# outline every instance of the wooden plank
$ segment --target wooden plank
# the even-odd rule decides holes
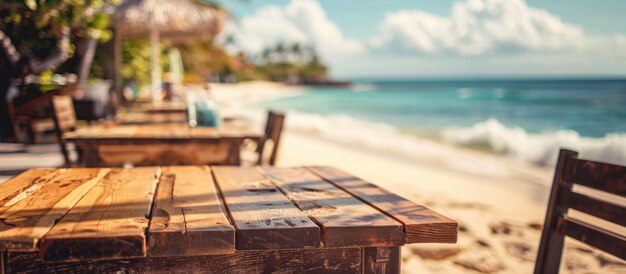
[[[2,190],[2,200],[0,200],[0,214],[4,212],[18,202],[37,192],[41,187],[51,181],[52,178],[58,174],[66,170],[44,169],[31,169],[0,185]]]
[[[39,185],[43,182],[46,182],[55,170],[51,168],[38,168],[28,170],[8,180],[0,185],[0,206],[4,205],[20,193],[26,192],[32,185]]]
[[[178,166],[164,168],[159,185],[149,231],[149,246],[148,251],[150,256],[166,256],[228,254],[235,252],[235,228],[230,224],[221,204],[209,167],[205,166]]]
[[[227,210],[232,221],[236,228],[236,244],[238,250],[296,248],[320,245],[320,229],[295,206],[270,182],[256,168],[222,167],[213,167],[214,177],[224,199]]]
[[[162,171],[156,193],[154,205],[149,226],[148,243],[148,255],[153,256],[166,256],[177,253],[184,252],[184,247],[182,238],[185,234],[185,222],[182,209],[173,206],[173,188],[176,177],[174,173],[170,172],[166,166]]]
[[[626,226],[626,208],[620,205],[607,201],[602,200],[579,193],[565,190],[562,194],[561,199],[562,199],[561,204],[566,207],[574,209],[623,226]]]
[[[361,248],[338,248],[336,249],[302,249],[238,251],[234,254],[222,255],[187,256],[167,257],[152,257],[123,260],[112,260],[69,262],[57,262],[47,263],[40,260],[37,253],[13,253],[8,256],[8,273],[185,273],[240,273],[244,274],[257,273],[361,273]]]
[[[400,264],[401,266],[400,255],[401,251],[399,246],[393,247],[362,247],[363,259],[363,269],[362,274],[385,274],[400,273]]]
[[[4,211],[0,216],[0,249],[31,251],[36,249],[39,241],[51,228],[64,215],[99,181],[108,173],[109,169],[60,169],[33,193],[21,199]]]
[[[135,130],[132,137],[136,139],[167,139],[171,140],[186,139],[191,139],[191,130],[189,126],[185,124],[147,124],[145,125],[139,125],[135,126]]]
[[[573,238],[579,241],[597,248],[611,254],[624,260],[626,260],[626,237],[623,236],[586,223],[576,219],[567,217],[559,217],[557,222],[556,231],[562,234]]]
[[[186,115],[181,113],[156,113],[152,114],[146,113],[119,113],[113,123],[122,124],[143,124],[166,123],[187,123]]]
[[[566,182],[583,185],[589,187],[625,197],[626,195],[626,167],[622,166],[599,162],[577,159],[571,159],[571,167],[565,173],[564,179]]]
[[[455,243],[457,239],[457,230],[458,224],[454,221],[425,207],[390,192],[371,183],[355,177],[347,173],[331,167],[310,167],[309,170],[366,203],[403,224],[404,228],[406,244],[415,243]]]
[[[189,142],[185,143],[168,143],[134,144],[102,145],[98,147],[97,159],[100,165],[109,166],[120,166],[127,162],[133,163],[134,166],[176,165],[193,165],[216,164],[231,164],[234,162],[229,159],[229,149],[234,148],[238,150],[240,145],[225,143],[198,143]]]
[[[324,247],[371,246],[387,246],[402,245],[404,241],[404,235],[402,225],[384,214],[355,198],[349,194],[303,168],[280,168],[266,167],[261,169],[266,176],[293,202],[308,216],[322,228],[323,241]]]
[[[156,184],[160,171],[157,167],[127,169],[113,169],[78,202],[43,238],[40,247],[43,261],[73,261],[87,259],[107,259],[146,256],[145,232],[148,226],[148,221]]]
[[[74,111],[74,107],[71,96],[67,95],[61,95],[52,97],[52,103],[54,111],[54,118],[59,130],[62,132],[65,132],[72,129],[76,127],[76,116]]]
[[[194,128],[190,128],[190,135],[194,138],[215,138],[215,139],[219,138],[218,130],[216,128],[204,127],[192,127]]]

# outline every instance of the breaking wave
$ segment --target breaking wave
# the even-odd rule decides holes
[[[626,163],[626,133],[611,133],[599,138],[585,137],[573,130],[559,130],[536,133],[530,133],[520,127],[508,127],[492,117],[487,120],[465,128],[452,128],[444,129],[441,134],[444,140],[460,146],[478,147],[487,149],[494,152],[525,161],[543,165],[553,165],[557,157],[559,148],[568,148],[578,151],[582,157],[617,163]]]
[[[336,141],[386,150],[409,155],[419,153],[451,153],[442,149],[443,145],[438,143],[447,143],[464,147],[477,148],[520,160],[541,165],[554,165],[557,157],[559,148],[563,147],[578,151],[581,157],[622,164],[626,163],[626,133],[611,133],[599,138],[585,137],[572,130],[560,130],[538,133],[530,133],[519,127],[509,127],[492,118],[469,127],[452,127],[440,129],[433,134],[425,134],[436,137],[436,142],[428,140],[388,124],[372,122],[355,118],[347,115],[325,115],[293,111],[288,112],[287,126],[290,130],[321,135],[326,138]]]

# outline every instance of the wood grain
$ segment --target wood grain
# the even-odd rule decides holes
[[[564,245],[565,236],[560,233],[556,233],[555,231],[559,218],[567,213],[568,209],[561,204],[563,192],[572,191],[572,183],[564,183],[565,174],[571,161],[577,157],[577,153],[569,150],[561,149],[559,153],[557,164],[555,170],[549,198],[542,231],[542,235],[536,258],[534,272],[535,274],[552,273],[558,273],[562,256],[562,252]]]
[[[211,255],[216,254],[227,254],[235,252],[235,228],[230,224],[221,204],[209,167],[205,166],[177,166],[164,168],[159,185],[149,231],[149,247],[148,251],[151,256]]]
[[[222,167],[213,167],[214,176],[224,198],[228,212],[236,228],[236,242],[238,250],[296,248],[301,248],[309,246],[320,246],[320,229],[293,204],[270,182],[256,168]]]
[[[27,251],[36,249],[39,241],[53,226],[63,216],[98,182],[108,173],[109,169],[60,169],[44,182],[40,182],[41,186],[32,194],[21,199],[4,211],[0,216],[0,249],[17,250]]]
[[[401,224],[335,186],[303,168],[281,168],[263,167],[262,171],[277,187],[308,216],[322,228],[323,241],[324,247],[369,246],[387,246],[402,245],[404,241],[403,228]]]
[[[39,168],[37,169],[31,169],[24,172],[12,178],[1,184],[2,188],[2,191],[0,191],[0,206],[3,206],[18,195],[18,194],[32,192],[33,190],[28,190],[31,186],[35,185],[39,185],[48,181],[49,177],[52,176],[56,169],[48,168]],[[22,194],[23,197],[25,194]],[[0,212],[2,212],[1,208]]]
[[[626,237],[622,235],[606,230],[570,217],[558,217],[557,225],[555,230],[559,233],[573,238],[579,241],[597,248],[624,260],[626,260]]]
[[[238,149],[239,145],[231,145],[221,142],[216,143],[180,143],[170,144],[166,143],[152,144],[125,144],[109,145],[105,144],[97,146],[97,156],[99,164],[105,166],[121,166],[128,161],[136,166],[175,165],[192,165],[215,164],[235,164],[228,161],[230,147],[233,146]],[[82,144],[78,143],[79,147]]]
[[[219,128],[201,127],[190,127],[189,125],[180,123],[161,123],[157,124],[141,124],[135,125],[113,124],[104,124],[94,125],[76,130],[63,135],[66,140],[77,141],[81,140],[86,142],[111,144],[128,143],[176,143],[185,142],[192,140],[195,142],[215,142],[221,139],[226,139],[237,140],[249,138],[259,138],[261,134],[229,126],[224,126]]]
[[[453,220],[415,203],[392,193],[371,183],[355,177],[347,173],[331,167],[311,167],[310,170],[324,179],[328,181],[403,224],[405,235],[405,244],[416,243],[455,243],[457,239],[457,223]]]
[[[149,168],[113,169],[78,202],[42,239],[40,247],[43,261],[71,261],[87,259],[107,259],[137,257],[146,255],[145,232],[148,226],[148,219],[156,185],[156,180],[160,174],[160,170],[154,166]],[[75,169],[81,171],[85,169]]]
[[[63,138],[76,144],[82,151],[82,157],[86,166],[98,167],[103,166],[121,166],[128,162],[136,166],[169,165],[203,165],[207,164],[232,165],[240,165],[239,147],[245,139],[257,139],[260,134],[235,128],[226,127],[222,128],[192,128],[185,124],[154,124],[132,125],[103,124],[84,128],[64,134]]]
[[[617,224],[622,226],[626,226],[626,207],[612,202],[599,199],[583,194],[570,191],[563,191],[561,198],[560,204],[568,208],[571,208]]]
[[[168,167],[164,167],[158,184],[148,232],[148,255],[153,256],[167,256],[173,254],[179,253],[184,251],[183,238],[185,231],[185,222],[183,213],[181,208],[174,207],[173,202],[173,188],[176,177],[174,173],[170,172]]]
[[[52,96],[52,104],[54,111],[54,120],[58,129],[62,132],[66,132],[75,128],[77,120],[71,96],[67,95]]]
[[[152,257],[123,260],[89,261],[62,263],[43,263],[39,258],[37,253],[9,253],[7,272],[12,273],[186,273],[235,273],[239,274],[264,273],[361,273],[361,248],[338,248],[336,249],[300,249],[249,251],[238,251],[234,254],[226,255],[163,257],[156,258]]]
[[[564,181],[570,183],[579,184],[596,189],[625,197],[626,197],[626,166],[622,166],[588,160],[576,159],[571,159],[568,165],[567,170],[564,175]]]
[[[179,113],[183,114],[187,111],[187,107],[185,103],[180,102],[156,102],[142,105],[138,108],[143,112],[152,114],[159,113]]]
[[[109,123],[124,124],[144,124],[167,123],[187,123],[186,115],[183,113],[118,113],[115,120]]]
[[[363,258],[362,256],[363,269],[362,274],[379,274],[396,273],[400,273],[400,267],[401,263],[400,256],[401,251],[399,246],[393,247],[362,247]]]

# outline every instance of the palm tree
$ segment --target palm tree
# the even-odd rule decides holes
[[[275,47],[275,51],[278,55],[279,57],[279,61],[284,62],[286,62],[286,55],[287,51],[284,43],[282,42],[278,42]]]
[[[273,50],[270,48],[264,48],[261,54],[262,58],[262,62],[268,63],[270,62],[270,58]]]
[[[292,44],[291,48],[291,52],[297,62],[301,62],[303,53],[301,45],[297,42],[296,42]]]

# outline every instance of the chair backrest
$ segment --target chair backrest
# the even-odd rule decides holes
[[[264,136],[260,141],[257,149],[259,157],[258,160],[258,164],[260,165],[264,164],[264,151],[266,147],[266,141],[271,140],[273,144],[271,153],[267,164],[274,166],[275,162],[277,153],[280,139],[285,118],[284,114],[271,111],[268,113],[268,117]]]
[[[626,260],[626,237],[568,215],[568,210],[571,209],[602,219],[622,228],[626,227],[626,207],[616,203],[617,197],[610,202],[610,198],[598,198],[599,196],[606,197],[611,197],[611,195],[587,195],[573,190],[573,185],[579,185],[626,198],[626,167],[617,165],[580,159],[577,158],[577,152],[562,149],[559,155],[550,196],[535,268],[534,274],[558,273],[559,269],[565,236],[567,236]]]
[[[19,122],[17,116],[15,112],[15,108],[12,102],[7,102],[7,110],[11,124],[13,133],[13,141],[16,142],[20,142],[20,127]]]
[[[75,129],[77,120],[72,99],[69,95],[59,95],[52,98],[52,104],[54,112],[54,117],[55,125],[60,133],[64,133]]]
[[[73,130],[76,128],[77,120],[75,113],[74,107],[71,96],[67,95],[52,96],[53,117],[55,128],[56,133],[65,161],[66,165],[69,166],[71,162],[69,155],[69,151],[67,147],[65,142],[62,137],[63,133],[65,133]]]

